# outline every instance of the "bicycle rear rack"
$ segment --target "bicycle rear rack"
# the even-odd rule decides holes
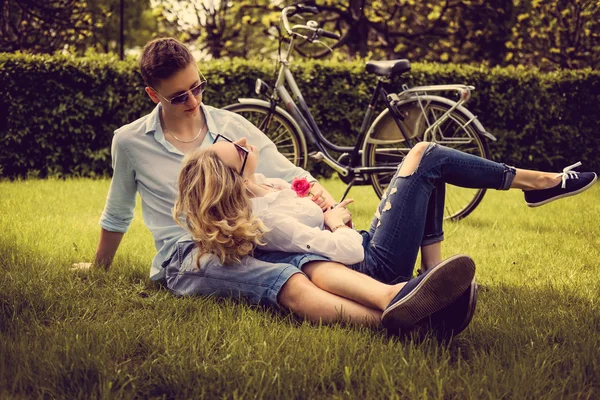
[[[473,86],[452,84],[450,85],[434,85],[409,88],[403,85],[403,91],[399,94],[388,94],[387,99],[392,107],[396,108],[396,105],[406,99],[416,97],[421,111],[425,117],[428,127],[423,134],[423,138],[427,138],[430,133],[446,121],[454,110],[468,101],[471,97],[471,91],[476,88]],[[421,97],[431,92],[440,92],[443,91],[453,91],[457,92],[459,96],[459,100],[452,105],[449,110],[434,121],[431,124],[425,113],[425,109],[422,103]],[[474,116],[464,124],[463,128],[471,124],[477,117]]]

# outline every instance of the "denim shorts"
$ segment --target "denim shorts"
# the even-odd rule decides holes
[[[278,306],[278,295],[281,289],[291,276],[297,273],[302,273],[301,266],[308,262],[318,260],[327,260],[327,258],[311,254],[295,254],[274,252],[270,253],[255,251],[255,257],[244,257],[240,264],[222,265],[217,257],[212,254],[205,254],[200,257],[200,269],[196,264],[198,249],[193,241],[186,241],[177,242],[173,252],[162,264],[166,271],[166,284],[171,291],[180,296],[197,295],[213,296],[244,299],[251,304]]]

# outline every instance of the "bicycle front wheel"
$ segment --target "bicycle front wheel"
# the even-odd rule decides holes
[[[486,141],[477,131],[470,116],[457,109],[450,111],[451,107],[444,102],[425,97],[419,100],[412,99],[398,106],[398,110],[405,120],[401,122],[410,140],[414,143],[422,141],[433,142],[484,158],[488,158],[488,149]],[[365,140],[363,156],[363,166],[398,166],[410,149],[394,120],[387,109],[371,128]],[[444,219],[458,220],[470,214],[482,200],[486,190],[465,188],[450,185],[446,186]],[[371,174],[371,183],[377,195],[381,198],[394,174],[390,172]]]
[[[223,109],[233,112],[242,116],[266,134],[276,146],[279,152],[282,154],[295,165],[305,169],[307,168],[307,146],[303,136],[295,127],[294,125],[287,117],[276,110],[272,112],[267,107],[251,104],[237,103],[223,107]]]

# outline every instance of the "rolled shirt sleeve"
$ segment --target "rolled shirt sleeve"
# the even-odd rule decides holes
[[[280,251],[292,253],[312,253],[324,256],[334,261],[349,265],[355,264],[364,260],[364,251],[361,234],[353,229],[341,228],[333,232],[315,227],[310,227],[300,222],[296,219],[277,212],[266,211],[259,216],[265,225],[271,229],[263,238],[267,245],[259,246],[266,251]]]
[[[136,199],[136,187],[135,174],[126,146],[117,131],[113,138],[111,150],[113,174],[104,210],[99,222],[102,228],[108,231],[124,233],[126,232],[133,218]]]

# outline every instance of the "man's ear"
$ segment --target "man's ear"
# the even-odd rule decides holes
[[[145,90],[148,95],[154,103],[158,104],[160,101],[160,99],[154,90],[150,87],[146,87]]]

